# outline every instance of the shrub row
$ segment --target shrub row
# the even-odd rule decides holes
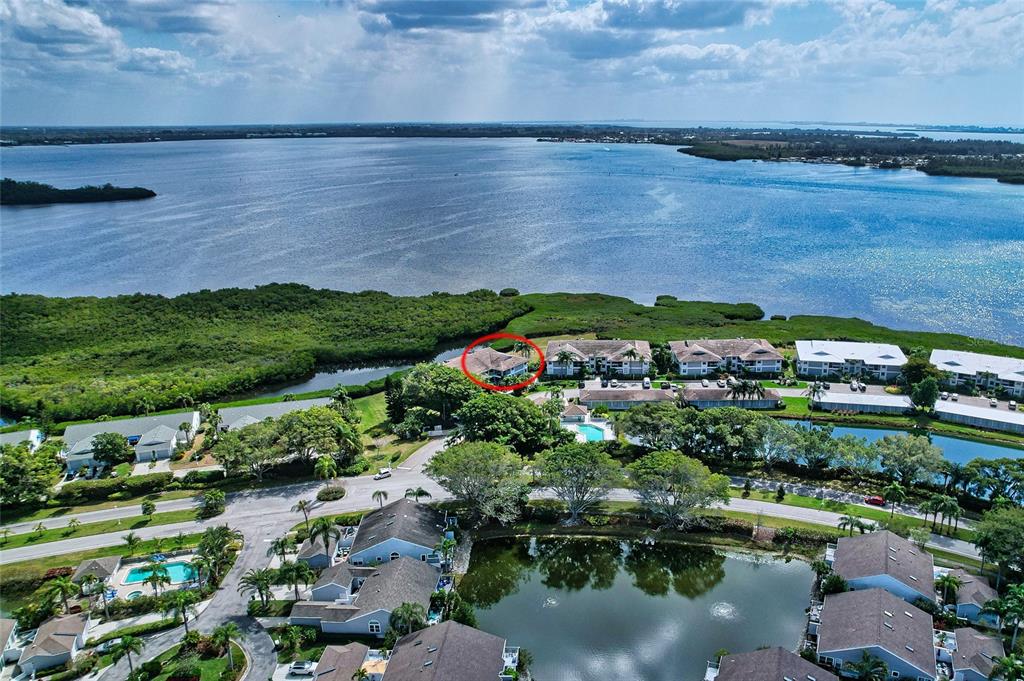
[[[176,627],[181,624],[181,620],[177,618],[168,618],[153,622],[120,628],[94,639],[90,639],[87,644],[89,646],[95,646],[107,641],[126,636],[140,636]]]
[[[174,476],[170,473],[153,473],[122,478],[111,478],[89,481],[76,481],[65,484],[54,497],[57,502],[70,505],[75,505],[90,501],[105,500],[116,494],[122,495],[126,498],[135,497],[162,491],[172,482]]]

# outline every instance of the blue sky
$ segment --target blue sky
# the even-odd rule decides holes
[[[807,120],[1024,125],[1024,0],[887,2],[883,0],[348,0],[296,2],[255,2],[247,0],[0,0],[0,117],[5,125],[58,124],[187,124],[358,121],[585,120],[640,119],[664,121]]]

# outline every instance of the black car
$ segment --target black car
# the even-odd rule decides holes
[[[578,383],[578,388],[583,389],[586,387],[585,381],[581,380]]]
[[[601,381],[601,387],[603,388],[607,388],[609,384],[609,382],[607,378],[602,378]]]

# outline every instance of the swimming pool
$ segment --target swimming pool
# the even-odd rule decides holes
[[[194,580],[196,572],[189,562],[171,562],[165,564],[167,572],[172,584],[178,584]],[[143,582],[150,576],[151,571],[141,567],[131,569],[125,579],[123,584],[134,584]]]
[[[577,427],[580,432],[584,435],[587,441],[604,441],[605,437],[605,429],[591,424],[579,424]]]

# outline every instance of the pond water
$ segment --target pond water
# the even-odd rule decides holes
[[[787,562],[765,554],[730,553],[671,541],[646,546],[642,542],[587,538],[517,538],[482,541],[474,545],[470,568],[458,590],[475,605],[479,628],[506,638],[508,645],[526,647],[534,655],[533,676],[544,681],[578,681],[615,678],[672,681],[703,678],[706,663],[721,647],[737,653],[770,644],[795,649],[803,629],[813,576],[808,564],[796,560]]]
[[[976,458],[992,459],[1005,458],[1024,458],[1024,450],[1011,447],[992,444],[931,433],[912,433],[927,435],[932,444],[943,450],[943,454],[946,459],[956,463],[965,464]],[[906,430],[869,427],[835,426],[832,435],[837,438],[848,434],[864,438],[870,443],[880,439],[887,435],[906,434],[911,432]],[[810,421],[798,421],[803,425],[811,425]]]

